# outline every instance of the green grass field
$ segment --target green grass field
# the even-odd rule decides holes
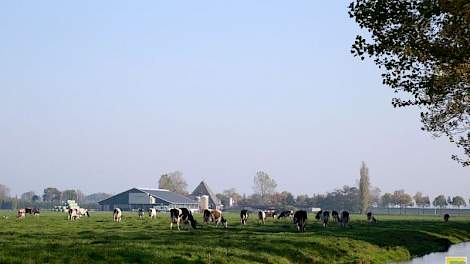
[[[92,262],[137,263],[141,262],[152,263],[384,263],[392,261],[406,260],[413,256],[422,255],[433,251],[444,250],[451,244],[470,240],[470,218],[452,218],[450,223],[445,224],[439,217],[387,216],[378,216],[378,224],[368,225],[362,216],[352,216],[352,228],[342,229],[335,224],[325,229],[310,215],[305,233],[298,233],[290,220],[277,220],[269,219],[266,225],[259,225],[252,214],[246,226],[240,226],[238,214],[225,214],[229,220],[229,228],[225,229],[211,225],[198,225],[199,229],[190,231],[183,227],[181,231],[169,230],[169,214],[159,214],[157,220],[151,220],[146,216],[143,220],[139,220],[136,213],[125,212],[121,223],[112,223],[112,212],[92,213],[91,217],[69,222],[65,213],[44,212],[38,217],[28,215],[23,221],[16,220],[14,211],[0,211],[0,263],[83,263]],[[200,224],[202,217],[199,213],[196,218]]]

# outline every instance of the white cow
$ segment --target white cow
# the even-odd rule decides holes
[[[115,208],[113,214],[113,218],[114,222],[121,222],[122,214],[122,212],[120,208]]]
[[[155,219],[157,216],[157,212],[155,208],[150,208],[149,211],[149,216],[151,219]]]
[[[26,215],[26,210],[24,209],[19,209],[17,214],[17,218],[20,220],[24,219]]]

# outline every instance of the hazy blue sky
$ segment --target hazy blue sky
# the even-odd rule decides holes
[[[257,170],[266,170],[278,183],[278,190],[309,194],[329,191],[339,186],[356,184],[362,159],[369,164],[372,184],[387,192],[402,188],[413,193],[418,190],[434,195],[438,193],[469,195],[470,173],[448,158],[456,149],[444,139],[434,139],[421,131],[417,111],[412,109],[393,109],[390,103],[393,93],[381,84],[380,73],[371,62],[361,62],[351,56],[349,50],[358,29],[347,14],[347,1],[106,1],[12,1],[0,3],[0,182],[10,187],[13,194],[30,190],[41,191],[45,187],[78,188],[86,192],[117,192],[134,187],[156,187],[159,176],[164,172],[179,170],[183,172],[191,190],[204,178],[216,192],[233,186],[241,192],[251,193],[253,177]]]

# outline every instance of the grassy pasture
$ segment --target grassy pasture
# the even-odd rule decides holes
[[[238,213],[225,214],[229,220],[229,229],[217,228],[213,225],[199,225],[197,230],[188,231],[184,226],[181,231],[169,230],[169,215],[160,213],[155,221],[146,217],[142,220],[138,219],[137,213],[124,212],[122,223],[112,223],[112,212],[92,213],[91,217],[69,222],[65,213],[43,212],[40,217],[28,216],[24,221],[15,220],[15,213],[10,211],[0,211],[0,263],[85,263],[89,262],[114,263],[296,263],[383,263],[408,259],[413,256],[422,255],[433,251],[444,250],[451,244],[470,240],[470,218],[466,217],[452,218],[446,225],[440,217],[414,216],[378,216],[378,224],[368,225],[363,216],[352,215],[352,228],[341,229],[334,223],[325,230],[310,214],[305,234],[297,232],[291,220],[279,220],[268,219],[267,225],[259,225],[252,214],[246,226],[240,226]],[[198,222],[202,223],[202,215],[198,214],[196,218]]]

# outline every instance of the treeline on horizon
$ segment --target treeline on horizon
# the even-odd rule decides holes
[[[363,213],[367,212],[370,207],[398,207],[403,208],[415,206],[423,208],[432,206],[442,208],[450,206],[459,208],[467,206],[465,198],[458,196],[446,196],[442,194],[435,197],[433,201],[427,196],[420,192],[412,196],[403,190],[397,190],[392,193],[381,194],[381,190],[377,187],[373,187],[370,182],[368,166],[363,161],[360,170],[359,186],[350,186],[346,185],[324,194],[314,194],[310,196],[303,194],[295,196],[289,191],[276,191],[277,183],[270,175],[262,171],[257,172],[253,181],[253,195],[239,194],[234,187],[216,194],[226,209],[230,206],[230,199],[235,207],[247,207],[306,208],[311,207],[344,210]],[[67,200],[76,200],[82,207],[90,209],[100,209],[98,202],[113,195],[102,192],[86,195],[81,191],[72,189],[61,191],[57,188],[51,187],[45,188],[42,194],[37,194],[33,191],[25,192],[19,197],[11,197],[8,186],[0,184],[0,209],[13,209],[27,207],[36,207],[50,209],[57,205],[61,205]],[[179,193],[188,196],[187,184],[181,172],[176,171],[161,175],[158,187]]]

